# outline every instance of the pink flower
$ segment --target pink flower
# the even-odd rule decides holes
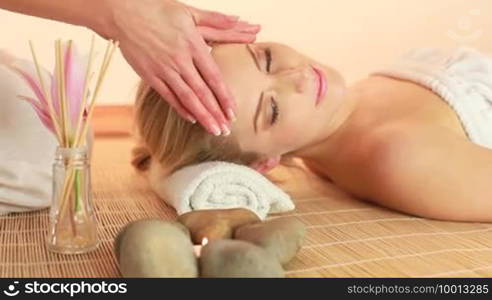
[[[59,90],[60,84],[55,77],[57,65],[56,64],[53,74],[41,70],[46,91],[43,91],[34,63],[14,58],[5,52],[0,51],[0,64],[5,65],[18,74],[23,79],[33,92],[34,97],[22,96],[18,96],[22,99],[25,100],[31,104],[42,123],[51,131],[56,134],[54,127],[54,121],[51,117],[47,96],[51,98],[56,119],[61,122],[61,106],[59,94]],[[78,123],[85,84],[85,79],[87,64],[86,59],[82,60],[79,56],[74,44],[64,43],[63,48],[63,57],[65,69],[64,76],[67,104],[68,118],[67,122],[70,126],[69,136],[73,137]]]

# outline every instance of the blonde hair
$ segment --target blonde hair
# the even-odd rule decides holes
[[[137,170],[144,171],[149,168],[151,161],[158,162],[167,175],[183,167],[207,161],[225,161],[244,165],[248,165],[264,157],[258,153],[242,151],[237,142],[233,137],[214,136],[205,131],[202,126],[185,120],[153,89],[147,83],[141,82],[137,91],[135,107],[135,122],[139,144],[133,150],[133,156],[132,163]],[[300,170],[305,176],[305,171],[292,154],[283,154],[280,164],[292,170]],[[271,174],[264,174],[268,179],[277,184],[283,183],[286,181]]]
[[[145,170],[149,167],[151,160],[159,163],[168,174],[179,168],[198,163],[217,160],[231,162],[244,165],[248,165],[260,158],[260,154],[242,151],[234,138],[221,136],[217,137],[208,133],[198,124],[193,124],[181,118],[173,108],[153,89],[147,83],[141,82],[137,92],[135,110],[135,117],[137,133],[139,140],[139,145],[134,148],[132,164],[139,170]]]

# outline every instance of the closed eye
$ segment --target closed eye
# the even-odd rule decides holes
[[[279,114],[279,108],[277,103],[274,98],[275,97],[271,97],[271,102],[272,114],[271,125],[273,125],[277,122]]]

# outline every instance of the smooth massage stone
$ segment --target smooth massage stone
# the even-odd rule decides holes
[[[160,220],[141,220],[128,225],[118,234],[114,244],[115,251],[123,277],[138,277],[142,278],[159,277],[198,277],[198,265],[188,231],[182,224],[175,222],[167,222]]]
[[[202,248],[200,260],[200,273],[201,277],[216,278],[270,278],[285,277],[284,271],[280,263],[265,250],[253,244],[244,241],[234,240],[217,240],[212,241]]]
[[[250,242],[264,248],[272,255],[277,258],[279,262],[283,265],[292,260],[300,249],[302,245],[306,232],[306,226],[295,218],[276,218],[265,222],[242,226],[235,231],[234,238]]]
[[[216,209],[212,210],[197,210],[183,214],[177,219],[190,230],[192,239],[195,244],[202,244],[202,240],[206,237],[208,240],[223,239],[231,238],[236,228],[250,223],[260,222],[260,220],[254,212],[246,209]]]

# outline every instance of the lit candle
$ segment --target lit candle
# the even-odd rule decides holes
[[[195,255],[198,259],[199,258],[201,254],[202,247],[206,245],[208,243],[208,239],[206,237],[202,239],[202,244],[200,245],[195,245],[193,246]]]

